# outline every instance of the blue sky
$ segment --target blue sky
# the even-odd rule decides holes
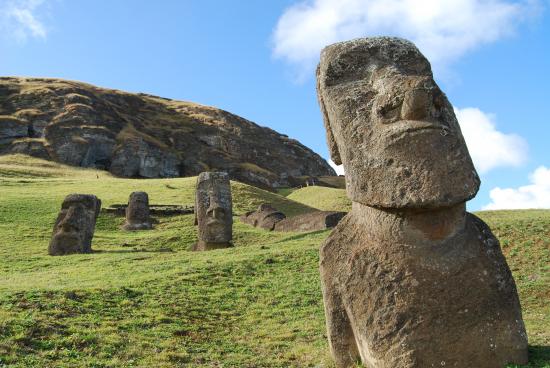
[[[550,104],[550,26],[548,1],[464,0],[415,2],[411,0],[343,0],[275,1],[241,0],[237,1],[191,0],[170,1],[120,0],[0,0],[0,75],[55,77],[83,81],[101,86],[197,102],[222,108],[297,139],[328,159],[323,126],[316,99],[313,71],[321,46],[348,38],[386,34],[412,39],[432,62],[436,79],[455,107],[465,136],[483,181],[480,193],[468,206],[473,210],[485,208],[550,207],[550,114],[545,110]]]

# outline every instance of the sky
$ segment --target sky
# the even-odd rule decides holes
[[[316,97],[314,72],[321,48],[331,43],[359,37],[386,35],[403,37],[413,41],[432,63],[434,77],[453,105],[471,154],[482,181],[480,192],[467,206],[471,210],[513,208],[550,208],[550,114],[546,110],[550,105],[550,0],[272,0],[246,0],[232,1],[210,0],[0,0],[0,75],[51,77],[82,81],[104,87],[147,93],[219,107],[297,139],[329,160],[324,129]]]

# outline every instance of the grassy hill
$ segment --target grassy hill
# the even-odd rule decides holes
[[[104,213],[100,215],[93,244],[94,254],[51,257],[46,252],[54,220],[62,200],[67,193],[94,193],[102,199],[104,206],[125,201],[132,190],[146,190],[154,204],[193,204],[195,178],[136,180],[115,178],[106,173],[68,167],[22,156],[0,156],[0,367],[331,367],[325,335],[324,318],[318,272],[318,247],[328,234],[328,230],[304,234],[267,232],[234,222],[235,248],[209,252],[188,252],[196,236],[192,215],[161,218],[154,231],[127,233],[117,230],[123,219]],[[503,211],[480,213],[500,238],[518,285],[531,345],[532,367],[550,367],[550,211]],[[299,201],[293,195],[305,193],[315,197],[308,188],[285,197],[232,181],[235,215],[254,208],[261,202],[269,202],[289,214],[303,213],[326,204],[334,192],[326,192],[319,201]]]
[[[287,196],[287,198],[299,203],[322,210],[329,211],[351,211],[351,201],[347,198],[345,189],[341,189],[318,186],[309,186],[294,191]]]

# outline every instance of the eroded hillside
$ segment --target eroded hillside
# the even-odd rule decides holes
[[[133,94],[115,90],[105,89],[82,83],[55,79],[0,77],[0,154],[21,153],[70,165],[102,169],[122,177],[168,177],[191,176],[207,170],[225,170],[232,178],[262,187],[287,186],[290,178],[302,176],[336,175],[328,163],[314,152],[295,140],[223,110],[188,102],[177,101],[144,94]]]

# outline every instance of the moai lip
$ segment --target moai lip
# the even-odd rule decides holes
[[[479,180],[451,105],[433,79],[429,62],[412,43],[398,38],[378,37],[359,39],[330,45],[323,50],[317,73],[317,90],[332,160],[345,167],[347,195],[352,201],[352,210],[336,227],[321,247],[320,269],[329,345],[337,367],[352,367],[359,360],[368,368],[456,367],[500,368],[510,364],[525,364],[527,360],[527,338],[515,283],[497,240],[485,223],[465,210],[465,202],[475,196],[479,187]]]

